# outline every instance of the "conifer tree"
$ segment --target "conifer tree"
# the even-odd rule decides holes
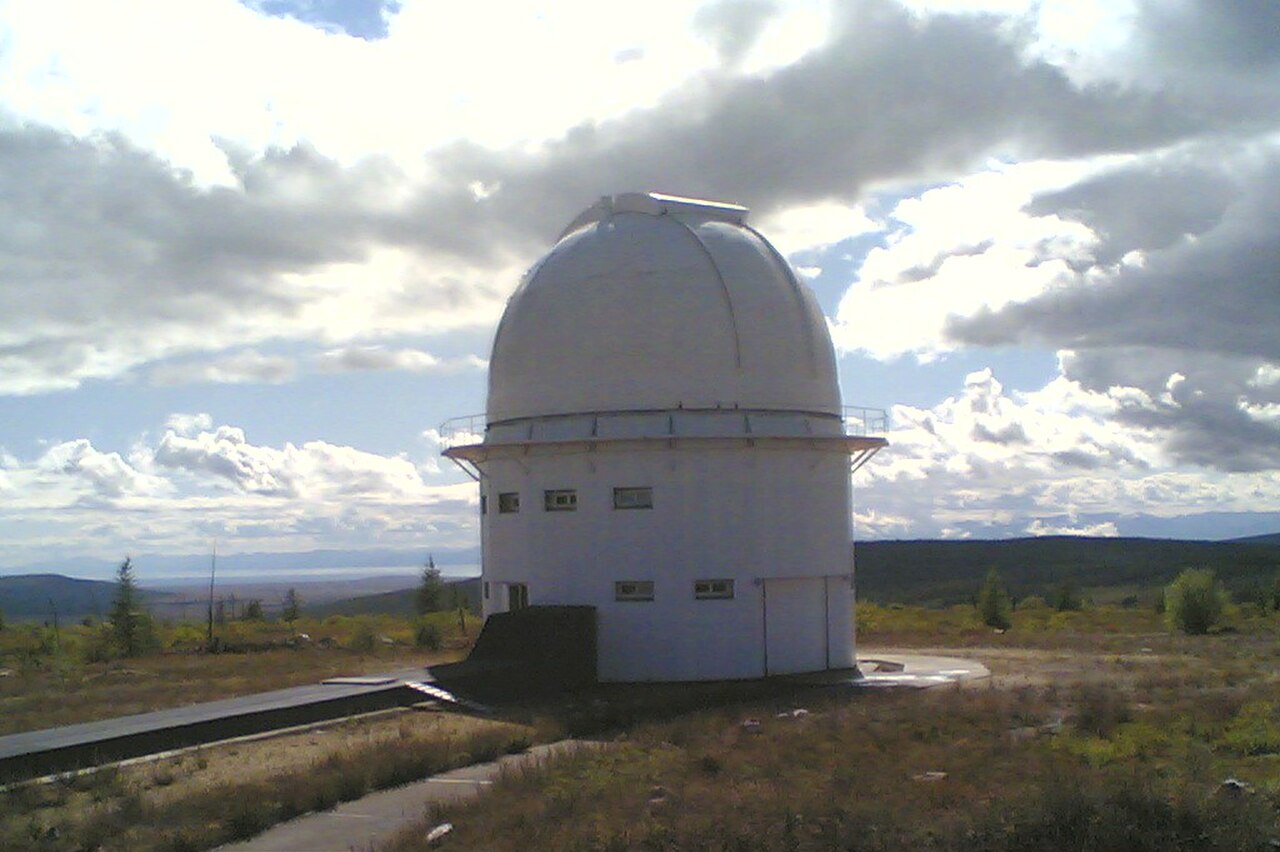
[[[439,610],[443,602],[444,586],[439,569],[435,566],[433,558],[430,554],[427,562],[423,567],[420,579],[420,583],[415,596],[415,608],[418,614],[422,615]]]
[[[993,567],[988,573],[978,597],[977,607],[984,624],[991,627],[1003,630],[1011,627],[1011,603],[1008,595],[1001,582],[997,572]]]
[[[123,656],[130,657],[138,655],[141,651],[141,628],[143,616],[140,611],[138,591],[130,557],[126,557],[117,570],[116,586],[109,618],[112,639]]]
[[[298,619],[300,615],[301,600],[295,588],[291,587],[287,591],[282,602],[281,614],[282,620],[288,623],[292,623]]]

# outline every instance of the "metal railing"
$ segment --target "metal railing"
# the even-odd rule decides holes
[[[438,427],[442,449],[465,445],[483,443],[487,427],[486,414],[475,414],[448,419]],[[889,432],[889,415],[885,410],[860,406],[844,406],[842,412],[842,421],[845,434],[857,437],[881,436]]]
[[[859,406],[844,406],[842,413],[845,433],[849,435],[859,437],[880,436],[886,434],[890,427],[889,414],[883,409],[872,408]]]
[[[442,450],[458,446],[476,444],[483,442],[487,424],[486,414],[474,414],[452,418],[443,422],[438,428]]]

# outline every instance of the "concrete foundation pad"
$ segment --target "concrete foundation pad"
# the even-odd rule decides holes
[[[853,681],[853,685],[862,688],[893,687],[909,687],[922,688],[989,678],[991,672],[980,663],[969,659],[888,652],[880,654],[872,650],[866,650],[858,657],[858,667],[863,676]]]

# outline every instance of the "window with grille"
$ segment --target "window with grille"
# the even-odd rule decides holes
[[[549,511],[575,511],[577,507],[577,499],[576,490],[568,489],[548,490],[544,492],[544,510]]]
[[[734,581],[730,579],[707,579],[705,580],[695,580],[694,585],[694,597],[699,600],[722,599],[734,599]]]
[[[615,586],[615,601],[639,602],[654,601],[654,581],[616,581]]]
[[[652,487],[614,487],[613,492],[613,505],[615,509],[649,509],[653,507]]]

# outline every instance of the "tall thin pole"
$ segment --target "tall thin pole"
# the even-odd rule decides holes
[[[214,604],[214,586],[216,567],[216,538],[213,543],[213,548],[211,562],[207,618],[207,649],[212,650],[213,646]]]

